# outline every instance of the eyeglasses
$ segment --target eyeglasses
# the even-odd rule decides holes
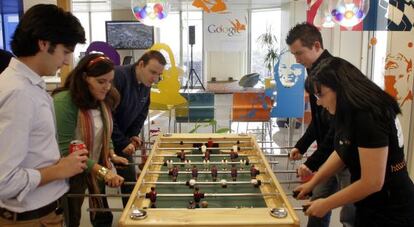
[[[322,93],[323,92],[313,94],[316,99],[319,100],[325,96],[326,94],[330,92],[330,90],[326,90],[326,92]]]

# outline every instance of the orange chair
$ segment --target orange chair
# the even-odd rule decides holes
[[[233,101],[231,121],[234,122],[262,122],[262,136],[266,135],[265,134],[265,125],[268,124],[270,138],[272,136],[271,127],[271,122],[270,113],[272,106],[272,101],[269,97],[265,96],[264,92],[238,92],[233,94]]]

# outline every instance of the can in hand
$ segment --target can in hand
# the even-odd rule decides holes
[[[74,152],[79,150],[86,149],[86,146],[83,141],[79,140],[74,140],[70,142],[69,148],[69,152],[70,154]]]

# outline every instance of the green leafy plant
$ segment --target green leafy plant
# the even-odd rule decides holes
[[[190,130],[189,133],[197,133],[197,130],[202,127],[214,127],[214,129],[217,125],[217,121],[213,119],[205,119],[204,121],[196,122],[193,129]],[[214,133],[228,133],[232,131],[230,128],[219,128],[221,129],[216,129],[216,132]]]
[[[273,76],[274,66],[279,57],[278,51],[278,41],[276,36],[272,32],[272,28],[273,27],[269,26],[266,28],[266,32],[262,34],[257,38],[257,42],[259,42],[262,48],[264,48],[266,52],[264,59],[264,64],[268,71],[268,75],[266,76],[270,77]]]

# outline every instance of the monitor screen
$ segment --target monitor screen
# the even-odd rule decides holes
[[[154,27],[145,25],[139,22],[135,21],[106,21],[106,42],[116,49],[147,49],[151,47],[154,43]]]

